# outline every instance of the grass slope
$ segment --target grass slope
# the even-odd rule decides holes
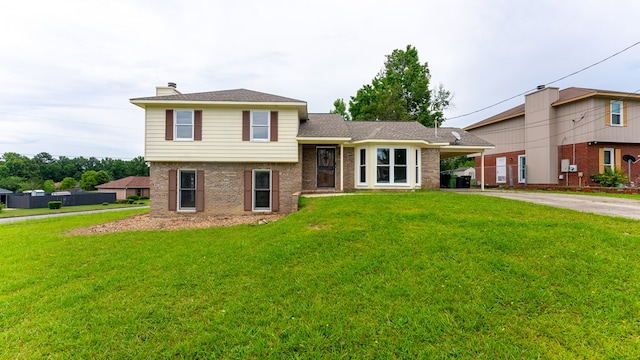
[[[137,232],[89,236],[66,236],[61,233],[73,228],[120,218],[136,210],[0,225],[0,355],[9,358],[53,357],[110,358],[466,358],[638,358],[640,354],[640,222],[593,215],[484,196],[436,192],[418,192],[303,199],[302,211],[268,225],[164,232]]]

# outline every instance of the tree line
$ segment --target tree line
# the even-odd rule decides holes
[[[0,159],[0,187],[12,191],[21,191],[39,189],[43,189],[48,192],[70,189],[77,187],[87,190],[91,190],[97,185],[129,176],[149,176],[149,166],[141,155],[131,160],[126,160],[107,158],[100,159],[93,157],[79,157],[71,158],[63,156],[56,158],[46,152],[42,152],[30,158],[14,152],[5,152]],[[61,184],[55,186],[56,182]]]

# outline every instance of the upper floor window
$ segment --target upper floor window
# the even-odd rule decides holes
[[[174,120],[175,128],[175,140],[194,140],[194,112],[191,110],[175,110],[175,122]]]
[[[407,184],[407,164],[408,166],[407,157],[407,149],[403,148],[377,148],[377,155],[376,182],[379,184]]]
[[[611,101],[610,110],[611,108],[610,119],[610,124],[613,126],[622,126],[623,109],[622,102],[620,101]]]
[[[251,141],[269,141],[270,127],[270,111],[251,111]]]

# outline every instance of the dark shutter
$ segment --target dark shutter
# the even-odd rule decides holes
[[[173,110],[169,109],[167,109],[165,115],[165,140],[173,140]]]
[[[272,187],[271,191],[272,199],[272,211],[274,212],[278,212],[279,210],[279,171],[275,170],[273,171],[272,172]]]
[[[278,141],[278,112],[276,111],[271,111],[270,118],[270,141]]]
[[[251,211],[252,209],[252,171],[249,170],[244,172],[244,210],[247,211]]]
[[[168,173],[168,211],[176,211],[177,207],[177,170],[169,170]]]
[[[196,212],[200,212],[204,211],[204,170],[197,170],[196,173]]]
[[[243,111],[242,114],[242,141],[250,141],[250,111]]]
[[[195,110],[194,113],[194,141],[201,141],[202,139],[202,110]]]

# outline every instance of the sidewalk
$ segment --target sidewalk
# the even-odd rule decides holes
[[[124,210],[137,209],[148,208],[148,206],[137,206],[135,207],[126,207],[113,209],[95,210],[72,212],[49,214],[36,215],[28,216],[10,217],[6,218],[0,218],[0,224],[10,223],[15,222],[32,220],[46,218],[65,216],[84,214],[90,214],[104,212],[122,211]]]

